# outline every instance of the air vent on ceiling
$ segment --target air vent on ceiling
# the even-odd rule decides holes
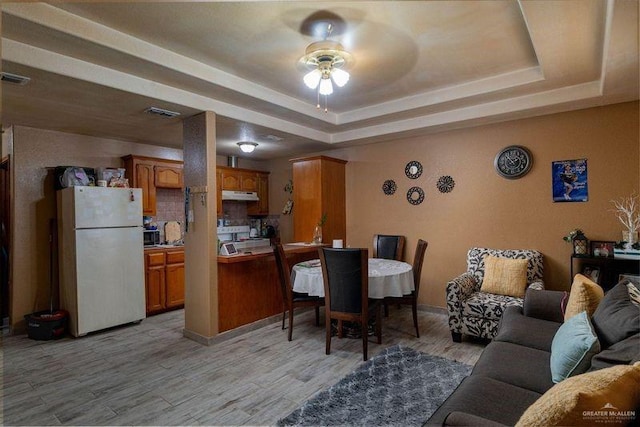
[[[29,77],[21,76],[19,75],[6,72],[1,72],[0,75],[0,80],[6,82],[15,84],[24,85],[28,83],[31,79]]]
[[[180,113],[163,109],[156,107],[150,107],[145,110],[145,112],[152,114],[160,115],[160,116],[172,118],[180,115]]]

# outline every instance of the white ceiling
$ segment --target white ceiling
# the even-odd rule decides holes
[[[261,144],[251,157],[261,159],[298,155],[346,144],[377,142],[405,135],[419,135],[450,129],[639,99],[638,0],[501,0],[497,1],[374,1],[146,2],[2,3],[2,70],[31,77],[28,85],[2,84],[3,126],[16,124],[181,148],[181,118],[167,119],[143,113],[151,105],[182,113],[183,118],[208,109],[217,113],[218,154],[240,154],[235,142],[249,139]],[[334,25],[330,39],[340,42],[354,57],[346,68],[352,76],[348,84],[328,97],[328,113],[316,108],[316,94],[303,84],[299,61],[307,45],[324,37],[327,21]]]

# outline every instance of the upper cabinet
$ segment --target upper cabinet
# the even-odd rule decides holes
[[[223,166],[218,166],[216,175],[218,182],[218,200],[221,200],[221,190],[239,191],[256,192],[260,200],[256,202],[247,202],[247,215],[269,215],[269,193],[268,184],[269,172],[227,167]],[[222,207],[220,203],[217,210],[218,216],[222,215]]]
[[[122,158],[126,169],[126,176],[131,187],[142,189],[143,203],[143,215],[150,216],[156,216],[156,188],[174,188],[179,189],[183,187],[183,163],[180,161],[169,160],[149,157],[128,155]]]
[[[291,160],[293,164],[293,193],[294,211],[293,215],[294,231],[294,241],[303,242],[310,242],[313,236],[314,228],[326,213],[326,222],[323,226],[323,242],[330,242],[334,239],[346,239],[346,204],[345,181],[345,167],[346,161],[324,156],[316,156]]]

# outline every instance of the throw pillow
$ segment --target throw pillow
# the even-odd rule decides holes
[[[640,362],[633,365],[620,365],[575,376],[555,385],[545,393],[525,411],[517,423],[515,427],[588,425],[602,426],[608,423],[625,423],[631,421],[635,410],[640,404]]]
[[[553,383],[557,383],[571,376],[583,373],[589,369],[591,362],[591,358],[600,351],[600,346],[586,311],[584,311],[572,317],[560,326],[553,338],[551,348],[550,365]]]
[[[574,278],[571,288],[565,312],[564,319],[566,321],[576,314],[586,310],[589,316],[593,315],[597,307],[604,296],[604,291],[598,284],[581,274],[577,274]]]
[[[631,302],[636,306],[640,306],[640,291],[635,284],[629,281],[627,284],[627,286]]]
[[[524,297],[527,281],[527,271],[528,259],[514,259],[490,256],[486,256],[484,260],[485,268],[484,276],[481,288],[482,292],[511,296],[520,298]]]
[[[627,286],[628,281],[622,281],[607,292],[594,313],[591,320],[603,350],[618,342],[628,337],[640,332],[640,307],[631,302]]]

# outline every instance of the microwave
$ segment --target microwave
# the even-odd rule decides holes
[[[160,231],[158,230],[143,230],[143,241],[145,246],[157,245],[160,244]]]

